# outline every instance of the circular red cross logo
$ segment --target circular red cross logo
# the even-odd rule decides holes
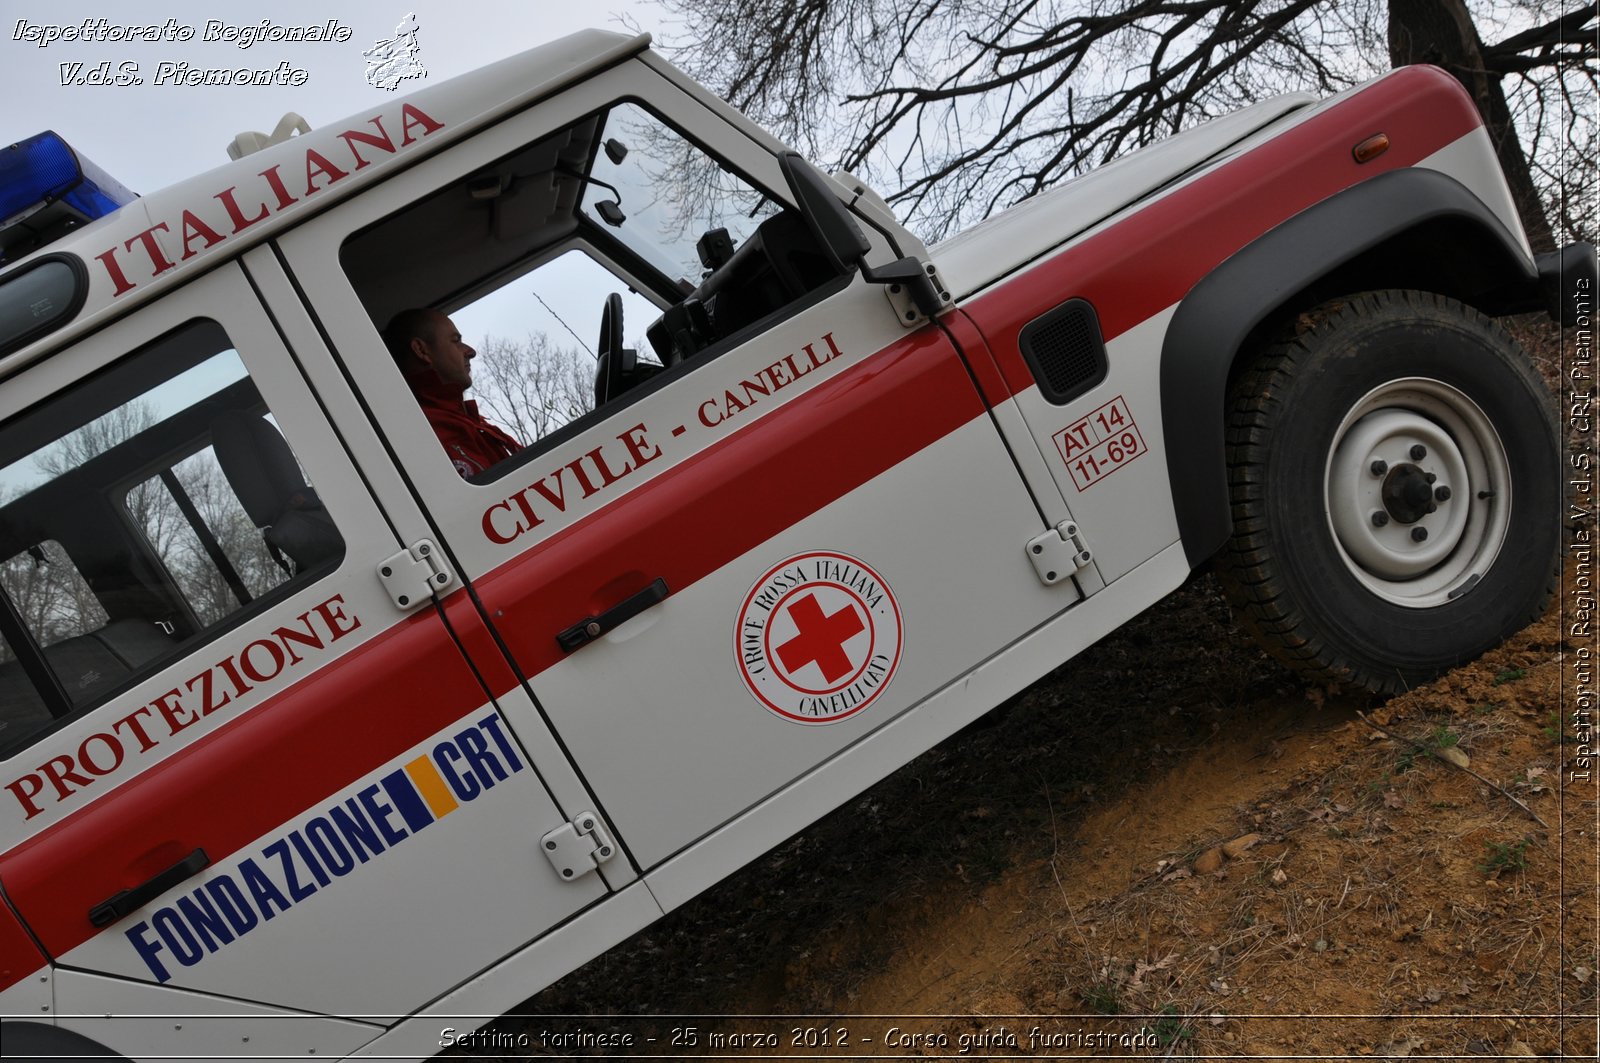
[[[744,600],[735,634],[735,648],[742,678],[756,699],[783,718],[804,723],[831,723],[862,711],[884,691],[899,664],[901,644],[901,615],[892,591],[879,574],[856,558],[834,552],[813,552],[788,558],[764,573]]]

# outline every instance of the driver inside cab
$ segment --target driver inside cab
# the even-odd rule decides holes
[[[465,479],[476,475],[523,449],[523,443],[479,415],[476,402],[464,396],[471,383],[471,362],[477,352],[463,341],[460,333],[448,316],[431,308],[414,308],[398,312],[383,330],[382,338],[458,473]]]

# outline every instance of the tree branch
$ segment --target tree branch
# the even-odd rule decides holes
[[[1516,805],[1532,820],[1548,831],[1549,825],[1523,802],[1495,783],[1489,780],[1469,767],[1444,758],[1434,758],[1472,776],[1499,793]],[[1356,714],[1371,727],[1390,737],[1407,744],[1417,751],[1433,757],[1433,751],[1423,744],[1391,730],[1377,723],[1357,709]]]

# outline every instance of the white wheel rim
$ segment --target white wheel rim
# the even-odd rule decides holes
[[[1453,386],[1428,378],[1405,378],[1380,385],[1361,399],[1339,424],[1324,470],[1324,500],[1329,526],[1344,565],[1366,588],[1392,604],[1419,609],[1439,606],[1468,591],[1494,562],[1508,535],[1512,488],[1508,460],[1498,433],[1476,403]]]

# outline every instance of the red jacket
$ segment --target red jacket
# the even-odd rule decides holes
[[[475,401],[467,400],[447,387],[431,369],[407,376],[407,380],[418,399],[421,408],[459,474],[464,478],[476,475],[523,449],[522,445],[508,433],[487,421],[480,415]]]

